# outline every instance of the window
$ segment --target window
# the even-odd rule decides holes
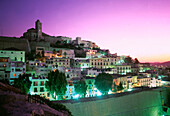
[[[22,55],[22,52],[21,53]]]
[[[37,82],[34,82],[34,86],[37,86]]]
[[[10,53],[13,54],[13,52]]]
[[[89,84],[92,84],[91,80],[90,79]]]
[[[44,84],[43,80],[42,82],[41,80],[41,86],[45,85]]]
[[[51,94],[47,93],[47,97],[51,96],[49,95]]]
[[[22,62],[22,58],[21,56],[21,60]]]
[[[17,61],[17,58],[15,56],[15,61]]]
[[[34,88],[34,92],[37,92],[37,88]]]
[[[70,88],[70,95],[72,95],[72,88]]]
[[[40,90],[40,92],[44,92],[44,87],[41,87]]]

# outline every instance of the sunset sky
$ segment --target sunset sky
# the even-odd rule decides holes
[[[129,55],[133,57],[133,58],[137,57],[141,62],[157,62],[170,61],[170,0],[38,0],[0,0],[0,36],[12,36],[20,37],[28,29],[34,27],[35,22],[38,18],[42,23],[43,32],[53,36],[66,36],[71,37],[74,39],[77,37],[81,37],[85,40],[89,40],[94,42],[102,48],[105,49],[110,49],[111,53],[118,53],[118,55]]]

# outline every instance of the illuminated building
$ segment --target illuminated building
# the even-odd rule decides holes
[[[95,90],[94,92],[95,84],[95,78],[91,77],[85,77],[85,79],[87,87],[86,93],[86,97],[91,97],[95,96]]]
[[[132,76],[128,76],[127,79],[127,89],[131,89],[133,86],[132,87],[133,84],[133,80],[132,82],[133,78]]]
[[[127,84],[128,86],[127,81],[127,75],[126,75],[112,74],[114,75],[112,75],[113,77],[113,81],[112,90],[114,86],[114,83],[118,86],[120,83],[121,82],[124,89],[127,89]]]
[[[31,95],[39,95],[43,97],[44,96],[48,98],[50,97],[50,96],[46,88],[45,87],[46,80],[47,81],[49,80],[45,77],[29,77],[30,81],[32,82],[29,92]]]
[[[70,58],[53,58],[53,65],[55,65],[59,67],[70,67]]]
[[[52,58],[48,59],[45,59],[45,63],[48,65],[50,65],[56,67],[70,67],[70,58]]]
[[[5,57],[10,58],[11,61],[18,61],[25,62],[25,51],[21,51],[16,49],[12,50],[13,49],[9,50],[0,50],[0,57]]]
[[[85,70],[85,69],[89,68],[89,59],[83,58],[73,58],[75,59],[71,59],[71,67],[80,68],[81,68],[81,71]]]
[[[76,40],[73,40],[74,45],[78,45],[83,48],[99,48],[94,42],[83,40],[81,40],[81,37],[77,37]]]
[[[11,72],[10,67],[10,58],[8,58],[4,57],[6,58],[0,57],[0,80],[10,80],[10,70]]]
[[[30,74],[34,77],[42,76],[47,77],[49,72],[52,70],[52,67],[45,63],[38,60],[34,60],[36,61],[31,61],[27,62],[27,72],[25,73]]]
[[[42,56],[43,51],[45,54],[45,47],[36,47],[36,54],[38,54]]]
[[[149,63],[140,63],[139,66],[139,72],[144,72],[148,70],[151,70],[151,67]]]
[[[27,30],[28,31],[22,34],[24,35],[20,38],[25,38],[29,40],[30,41],[37,41],[41,42],[39,41],[49,42],[50,44],[54,44],[58,41],[65,41],[66,43],[70,43],[72,42],[72,38],[60,36],[51,36],[47,34],[42,32],[42,24],[38,19],[35,23],[35,28],[31,28]]]
[[[158,79],[154,77],[152,77],[150,81],[150,87],[158,87],[162,86],[161,81],[161,79]]]
[[[149,87],[151,83],[151,78],[149,77],[142,77],[138,76],[137,79],[137,86],[144,86]]]
[[[89,59],[90,63],[90,67],[97,68],[111,68],[115,67],[115,66],[117,63],[117,57],[112,57],[114,58],[110,57],[105,57],[107,58],[97,58]]]
[[[26,63],[19,61],[14,61],[9,63],[11,64],[10,67],[11,65],[10,69],[11,67],[10,72],[11,70],[10,75],[10,83],[13,84],[14,80],[14,79],[19,77],[19,75],[23,75],[21,74],[26,73]]]
[[[131,73],[131,65],[116,65],[117,69],[117,73],[119,74],[126,75],[127,73]]]
[[[67,90],[64,96],[64,99],[73,99],[76,94],[75,89],[73,83],[74,82],[69,81],[67,87],[66,85]]]
[[[95,77],[99,74],[103,72],[105,73],[112,74],[117,74],[117,69],[115,68],[99,69],[95,68],[91,68],[87,69],[87,75],[85,76]]]

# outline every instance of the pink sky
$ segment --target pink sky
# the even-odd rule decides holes
[[[94,42],[104,49],[109,49],[113,53],[118,53],[118,55],[129,55],[133,57],[133,58],[137,57],[140,61],[145,62],[170,61],[170,0],[51,0],[49,3],[45,0],[40,1],[42,2],[34,1],[26,1],[18,0],[14,1],[2,0],[0,2],[0,13],[3,18],[0,19],[0,35],[7,36],[15,36],[19,37],[28,29],[34,26],[34,22],[38,19],[43,23],[42,27],[44,32],[51,35],[60,36],[60,35],[65,36],[71,37],[74,39],[78,36],[85,40],[89,40]]]

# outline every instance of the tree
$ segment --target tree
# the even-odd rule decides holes
[[[32,83],[29,79],[29,76],[25,74],[21,75],[19,75],[19,77],[14,80],[14,87],[21,89],[21,92],[28,93],[31,86],[31,82]]]
[[[87,87],[86,83],[84,79],[80,79],[79,81],[74,84],[75,89],[76,93],[77,93],[84,96],[85,98]]]
[[[95,81],[95,85],[96,87],[100,92],[104,94],[108,94],[108,91],[113,88],[112,87],[113,80],[112,75],[104,73],[100,73],[96,78]]]
[[[124,62],[129,64],[132,63],[133,63],[133,61],[131,57],[129,56],[125,58],[124,61]]]
[[[139,64],[140,63],[137,58],[133,59],[135,60],[134,63],[135,64]]]
[[[60,72],[57,70],[55,72],[53,71],[49,73],[48,74],[48,80],[45,85],[47,90],[48,90],[54,99],[56,99],[57,94],[59,97],[59,99],[62,99],[62,96],[66,94],[65,93],[67,89],[66,87],[67,83],[66,77],[64,73]]]
[[[124,89],[121,82],[120,82],[117,88],[118,92],[119,91]]]

